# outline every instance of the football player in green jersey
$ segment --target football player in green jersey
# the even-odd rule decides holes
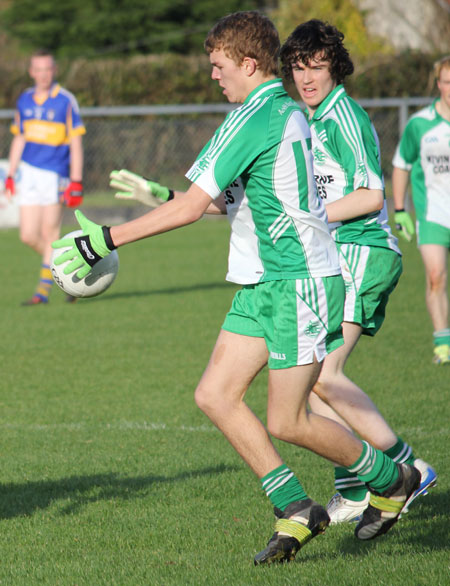
[[[298,105],[288,96],[278,76],[279,37],[273,23],[261,13],[254,11],[233,13],[219,20],[209,33],[204,44],[212,66],[212,79],[218,82],[228,100],[242,105],[228,114],[186,175],[193,182],[185,194],[157,188],[132,178],[138,188],[168,200],[140,218],[112,228],[98,226],[77,212],[83,236],[56,241],[53,246],[70,248],[57,259],[59,263],[70,261],[64,272],[85,276],[96,261],[114,248],[194,222],[207,211],[220,211],[225,203],[231,227],[228,279],[242,285],[225,319],[210,360],[195,392],[196,403],[218,428],[261,481],[261,486],[274,506],[277,519],[275,531],[266,548],[254,557],[255,565],[293,560],[298,550],[327,527],[329,519],[326,509],[308,497],[298,478],[281,459],[269,435],[310,450],[351,469],[376,494],[377,506],[369,506],[356,530],[357,538],[367,540],[383,534],[397,521],[405,503],[420,483],[420,472],[412,466],[397,463],[332,420],[308,412],[307,401],[326,355],[343,343],[341,330],[344,290],[337,250],[328,228],[324,206],[316,192],[313,175],[309,127]],[[269,367],[267,428],[243,401],[249,385],[267,363]]]
[[[433,360],[435,364],[450,364],[450,333],[448,311],[447,275],[448,271],[448,255],[450,247],[450,54],[435,63],[434,71],[440,96],[431,105],[414,114],[407,123],[394,156],[392,180],[396,225],[404,239],[410,241],[415,232],[412,218],[405,209],[405,199],[409,178],[411,179],[412,195],[417,221],[417,243],[425,266],[426,284],[426,305],[431,318],[434,331],[433,336],[434,345]]]
[[[422,493],[436,480],[436,474],[428,464],[414,457],[411,448],[392,431],[371,400],[344,372],[345,364],[362,334],[374,336],[382,324],[389,295],[396,285],[402,270],[400,251],[388,223],[377,135],[366,112],[348,96],[343,85],[344,79],[353,72],[353,64],[343,42],[343,35],[333,26],[318,20],[312,20],[298,26],[283,45],[281,55],[284,75],[293,80],[306,109],[306,114],[311,128],[315,178],[318,191],[325,204],[332,233],[337,244],[346,291],[343,327],[345,344],[327,356],[321,374],[309,402],[315,412],[346,423],[362,437],[397,461],[413,464],[422,472],[422,485],[409,501]],[[335,466],[335,486],[338,491],[327,507],[333,523],[358,520],[370,499],[366,486],[344,467]]]

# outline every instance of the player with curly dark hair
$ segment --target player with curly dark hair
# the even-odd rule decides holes
[[[336,84],[342,84],[347,76],[353,74],[354,66],[348,51],[343,44],[344,35],[333,26],[316,19],[313,19],[300,25],[293,31],[284,44],[281,50],[282,72],[287,79],[292,79],[292,65],[298,62],[307,63],[320,57],[320,59],[328,62],[330,74]]]
[[[344,345],[325,357],[321,373],[310,397],[310,405],[314,412],[348,425],[367,441],[397,462],[407,462],[421,471],[421,482],[406,506],[436,482],[436,472],[425,462],[415,457],[410,446],[394,433],[371,400],[344,372],[346,362],[362,334],[374,336],[382,325],[389,296],[395,287],[402,272],[401,252],[389,226],[381,167],[378,137],[366,112],[348,96],[342,83],[347,75],[353,73],[353,65],[347,50],[343,44],[344,36],[336,27],[318,20],[311,20],[298,26],[288,38],[280,51],[284,74],[292,79],[306,107],[306,113],[311,130],[314,173],[317,190],[325,204],[330,227],[338,248],[341,268],[346,286],[343,327]],[[361,520],[356,530],[359,534],[376,519],[375,508],[370,505],[378,498],[346,467],[335,466],[335,486],[337,492],[326,507],[333,523]]]

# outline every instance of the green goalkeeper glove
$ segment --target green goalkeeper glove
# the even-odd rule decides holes
[[[115,197],[119,199],[136,200],[141,202],[150,207],[154,208],[173,198],[173,191],[162,185],[156,182],[150,181],[136,174],[124,169],[117,171],[115,170],[110,173],[110,187],[121,190],[115,193]]]
[[[99,226],[85,217],[81,211],[77,210],[75,212],[77,220],[83,232],[82,236],[67,238],[63,238],[53,242],[51,247],[55,249],[71,247],[66,251],[59,255],[54,261],[55,265],[59,265],[67,261],[73,261],[63,269],[64,274],[69,274],[77,270],[76,276],[80,279],[84,278],[95,264],[116,248],[110,236],[110,228],[106,226]]]
[[[412,219],[409,213],[403,209],[401,210],[396,210],[394,216],[395,226],[398,231],[403,238],[410,243],[415,232],[414,224]]]

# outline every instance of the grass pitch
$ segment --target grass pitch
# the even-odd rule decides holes
[[[353,526],[332,527],[304,548],[292,565],[254,568],[252,556],[264,547],[274,528],[271,507],[254,476],[195,405],[192,393],[205,366],[236,287],[224,282],[229,228],[226,220],[206,220],[187,228],[119,249],[121,267],[114,285],[100,297],[67,305],[56,286],[49,306],[29,308],[18,305],[32,293],[40,259],[19,243],[17,230],[0,231],[3,259],[0,270],[2,285],[0,420],[2,447],[0,495],[1,543],[0,584],[23,585],[299,585],[449,585],[449,524],[448,405],[450,369],[431,365],[431,327],[425,307],[423,268],[415,245],[403,245],[405,272],[389,304],[386,322],[375,339],[362,339],[349,362],[347,373],[371,395],[394,429],[413,446],[416,454],[433,464],[439,473],[439,485],[417,503],[388,535],[366,544],[353,538]],[[282,456],[300,477],[311,497],[325,504],[333,492],[331,466],[310,452],[277,442]],[[267,373],[263,371],[248,393],[248,403],[264,421]]]

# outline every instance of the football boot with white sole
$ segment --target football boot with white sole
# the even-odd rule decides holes
[[[327,505],[327,512],[330,518],[330,524],[348,523],[355,522],[360,520],[364,511],[367,507],[369,503],[370,494],[368,490],[365,497],[362,501],[358,501],[347,499],[338,492],[332,497]]]

